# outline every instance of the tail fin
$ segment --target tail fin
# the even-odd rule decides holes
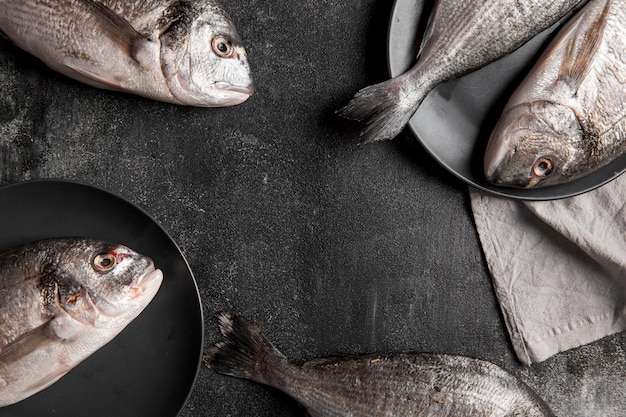
[[[219,313],[218,320],[221,333],[226,337],[227,341],[220,342],[206,351],[203,358],[205,365],[209,368],[219,373],[271,385],[271,377],[267,372],[287,363],[286,357],[275,348],[263,335],[257,326],[243,317],[226,313]]]
[[[363,122],[364,126],[360,134],[361,143],[365,143],[394,138],[402,131],[426,95],[418,89],[414,91],[408,91],[406,84],[409,77],[399,76],[381,83],[366,87],[356,93],[352,100],[344,107],[337,111],[338,115],[347,119]]]

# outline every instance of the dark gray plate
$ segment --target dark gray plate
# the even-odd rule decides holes
[[[204,336],[202,310],[196,283],[185,259],[167,233],[145,212],[121,198],[96,188],[71,182],[50,180],[27,182],[0,187],[0,251],[39,239],[58,237],[86,236],[122,244],[151,257],[164,274],[164,281],[154,300],[123,332],[50,387],[16,404],[0,409],[0,417],[43,417],[54,416],[77,417],[172,417],[177,416],[189,395],[199,370]]]
[[[479,189],[500,195],[524,200],[547,200],[568,197],[592,190],[615,178],[626,170],[626,155],[583,178],[569,183],[528,190],[493,186],[487,182],[483,173],[483,155],[490,133],[510,95],[537,59],[538,55],[549,40],[554,30],[558,28],[558,24],[539,35],[510,55],[479,70],[453,81],[441,85],[429,94],[410,121],[409,128],[430,155],[455,176]],[[388,60],[390,76],[394,77],[406,71],[414,62],[419,46],[419,35],[423,29],[424,18],[423,13],[425,0],[396,0],[391,16],[388,44]]]

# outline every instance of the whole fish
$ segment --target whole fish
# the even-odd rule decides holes
[[[310,417],[382,417],[391,416],[414,417],[465,416],[479,417],[554,416],[546,404],[525,384],[501,368],[488,362],[459,356],[428,354],[400,354],[377,356],[361,356],[315,360],[300,366],[289,362],[261,333],[257,327],[243,317],[224,313],[218,316],[221,332],[228,339],[207,350],[204,359],[205,364],[219,373],[252,380],[278,388],[302,403]]]
[[[30,396],[51,385],[94,352],[111,340],[139,315],[157,293],[163,279],[162,272],[155,268],[152,260],[120,245],[114,245],[92,239],[76,238],[65,238],[39,241],[9,250],[0,254],[0,407],[12,404]]]
[[[626,37],[626,4],[621,0],[591,0],[563,29],[510,99],[489,140],[484,161],[486,178],[494,184],[521,187],[536,187],[567,182],[590,173],[626,152]]]
[[[582,0],[501,0],[497,1],[475,0],[436,0],[414,66],[406,72],[390,80],[361,89],[346,106],[338,111],[339,116],[363,122],[364,127],[360,135],[363,143],[392,138],[400,133],[429,92],[438,85],[480,68],[512,52],[536,35],[551,26],[576,6]]]
[[[96,87],[124,91],[170,103],[205,107],[228,106],[242,103],[252,94],[253,88],[246,53],[232,21],[219,0],[18,0],[0,0],[0,31],[16,45],[37,57],[53,69],[68,76]]]

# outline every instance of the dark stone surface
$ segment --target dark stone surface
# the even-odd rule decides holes
[[[179,244],[195,274],[204,305],[207,345],[219,340],[213,313],[220,310],[239,312],[256,321],[275,344],[290,358],[299,361],[322,356],[389,351],[426,351],[462,354],[483,358],[504,366],[535,388],[560,416],[623,417],[626,406],[625,334],[616,335],[528,368],[521,366],[514,356],[496,301],[471,216],[467,188],[428,157],[407,131],[391,142],[359,147],[355,139],[356,128],[333,115],[360,87],[386,79],[385,43],[391,1],[235,1],[226,2],[247,47],[257,89],[256,95],[241,106],[219,109],[184,108],[87,87],[57,74],[4,41],[0,42],[0,180],[2,184],[37,178],[67,178],[99,186],[127,198],[154,216]],[[277,391],[249,382],[221,376],[202,368],[195,388],[181,416],[302,416],[298,405]]]

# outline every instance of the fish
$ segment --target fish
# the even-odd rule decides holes
[[[414,65],[407,71],[389,80],[363,88],[342,108],[337,111],[338,115],[344,118],[361,122],[363,127],[359,135],[360,143],[367,143],[394,138],[402,131],[426,96],[438,85],[476,70],[514,51],[536,35],[547,29],[569,13],[582,0],[504,0],[496,1],[474,0],[437,0],[434,4]]]
[[[316,359],[300,365],[290,362],[261,332],[257,325],[240,315],[223,312],[218,315],[219,329],[226,339],[207,349],[203,357],[204,364],[218,373],[251,380],[277,388],[297,400],[311,417],[383,417],[392,416],[417,417],[470,416],[475,417],[554,416],[544,401],[524,383],[502,368],[487,361],[461,356],[438,354],[406,354],[366,355]]]
[[[158,292],[163,279],[162,271],[155,268],[154,263],[149,257],[141,255],[125,246],[88,238],[59,238],[39,240],[0,253],[0,408],[19,402],[46,388],[65,375],[77,365],[114,338],[145,309]]]
[[[254,90],[247,54],[232,20],[219,0],[184,0],[0,0],[0,32],[13,43],[39,59],[52,69],[79,81],[95,87],[126,92],[173,104],[202,107],[225,107],[243,103],[252,95]]]
[[[563,184],[588,175],[626,153],[626,57],[623,52],[626,48],[626,6],[623,1],[603,0],[591,0],[563,28],[510,98],[488,141],[484,159],[484,169],[487,180],[496,185],[526,188]]]

